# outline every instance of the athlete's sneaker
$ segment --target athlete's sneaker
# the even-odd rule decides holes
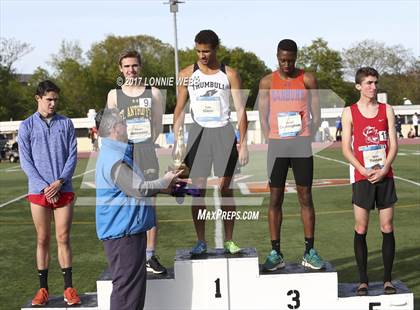
[[[310,249],[309,253],[303,255],[302,265],[309,268],[318,270],[323,268],[325,267],[325,263],[321,257],[318,254],[314,248]]]
[[[200,254],[205,254],[207,251],[207,247],[206,243],[200,240],[198,240],[195,246],[191,249],[190,254],[193,256],[202,255]]]
[[[224,242],[224,249],[226,253],[235,254],[240,252],[241,250],[241,248],[236,245],[232,240],[227,240],[229,241]]]
[[[40,288],[37,292],[31,303],[33,307],[34,306],[42,306],[47,304],[48,302],[48,296],[49,298],[48,292],[46,288]]]
[[[274,271],[285,267],[285,263],[281,253],[280,254],[275,251],[276,250],[271,250],[271,251],[267,257],[265,262],[262,267],[264,271]]]
[[[167,269],[162,265],[160,263],[157,256],[153,255],[150,259],[146,261],[146,268],[148,272],[152,272],[155,274],[165,274],[167,273]]]
[[[66,305],[72,305],[81,304],[81,302],[80,298],[77,293],[77,292],[74,288],[70,287],[68,287],[64,292],[64,301],[68,304]]]

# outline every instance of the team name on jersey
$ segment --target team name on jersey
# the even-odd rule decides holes
[[[219,82],[210,81],[200,82],[199,81],[197,82],[192,84],[191,86],[193,90],[195,90],[203,88],[214,88],[223,90],[228,88],[227,85],[224,84]]]
[[[299,101],[305,99],[306,93],[308,91],[301,89],[285,89],[281,90],[271,90],[270,93],[272,100],[279,101]]]
[[[152,114],[151,108],[150,107],[148,108],[137,106],[130,106],[125,109],[125,110],[121,111],[120,113],[123,118],[125,118],[125,117],[129,119],[132,118],[146,118],[150,119]]]

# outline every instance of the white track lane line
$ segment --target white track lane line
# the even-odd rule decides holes
[[[2,204],[0,204],[0,208],[4,207],[12,203],[20,200],[21,199],[26,197],[27,195],[28,194],[24,194],[9,201]],[[72,179],[78,178],[84,175],[92,172],[96,170],[97,169],[93,169],[91,170],[85,171],[85,172],[78,175],[72,177]]]
[[[349,163],[339,160],[323,156],[316,154],[314,156],[322,159],[331,161],[339,163],[344,165],[349,166]],[[397,179],[420,187],[420,183],[407,179],[394,175],[394,179]]]
[[[214,238],[215,242],[215,248],[223,248],[223,220],[219,216],[215,221],[215,234]],[[217,215],[218,212],[221,208],[221,199],[219,196],[219,186],[217,185],[213,185],[214,190],[214,194],[213,199],[214,197],[214,209]]]

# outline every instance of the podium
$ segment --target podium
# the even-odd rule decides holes
[[[225,254],[223,249],[209,249],[207,254],[192,258],[188,249],[177,249],[173,269],[169,269],[167,275],[160,275],[148,274],[146,294],[145,310],[246,310],[317,309],[380,310],[391,309],[414,310],[414,296],[400,280],[392,281],[397,289],[397,294],[391,295],[383,295],[383,283],[369,283],[369,296],[355,296],[356,283],[338,283],[337,273],[331,264],[326,263],[326,268],[322,270],[314,270],[306,268],[297,263],[287,263],[285,268],[272,272],[263,272],[258,263],[258,256],[255,248],[245,248],[237,255]],[[87,295],[84,300],[94,300],[98,303],[83,304],[80,308],[89,309],[107,310],[110,306],[110,297],[112,290],[112,281],[110,273],[106,270],[97,281],[97,294],[93,296]],[[67,309],[59,306],[46,308],[54,308]],[[21,309],[30,309],[30,305]]]

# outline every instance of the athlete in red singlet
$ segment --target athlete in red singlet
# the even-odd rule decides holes
[[[364,117],[357,104],[350,105],[351,114],[353,125],[353,141],[352,145],[354,154],[359,163],[368,168],[382,168],[389,152],[388,139],[388,129],[387,106],[386,104],[378,102],[378,114],[374,117]],[[351,166],[351,175],[350,173],[351,183],[354,183],[363,180],[367,180],[367,177],[361,174],[358,170]],[[392,167],[390,167],[386,175],[386,178],[393,177]]]
[[[294,41],[287,39],[282,41],[278,44],[277,55],[279,66],[279,70],[273,72],[266,76],[260,81],[259,102],[260,119],[263,132],[268,144],[267,171],[269,179],[270,193],[270,200],[268,214],[268,218],[272,249],[266,259],[262,269],[269,271],[273,271],[284,267],[285,265],[280,248],[280,232],[282,221],[282,206],[284,195],[285,183],[289,167],[292,167],[293,172],[296,183],[297,193],[301,209],[301,216],[304,228],[305,248],[302,265],[314,269],[322,269],[325,264],[314,248],[315,215],[311,191],[313,178],[313,161],[311,145],[312,135],[319,127],[320,119],[320,113],[318,103],[317,88],[317,81],[313,75],[295,67],[297,55],[297,46]]]
[[[342,117],[343,130],[342,135],[342,147],[343,153],[350,163],[350,175],[353,193],[352,200],[354,209],[355,223],[354,250],[359,272],[360,283],[356,290],[356,295],[367,295],[368,291],[367,258],[367,250],[366,237],[369,220],[369,212],[376,207],[379,213],[380,228],[383,236],[382,253],[384,268],[384,294],[392,294],[397,292],[391,281],[391,274],[395,252],[395,241],[393,231],[393,206],[397,200],[391,165],[397,154],[397,140],[394,111],[390,105],[377,102],[376,97],[377,84],[379,75],[375,69],[368,67],[358,69],[356,76],[356,88],[360,93],[360,100],[344,109]]]

